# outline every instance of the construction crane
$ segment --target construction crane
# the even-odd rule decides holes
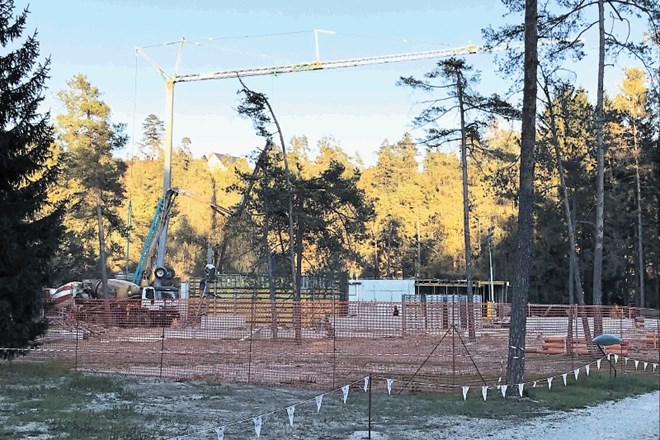
[[[315,58],[312,62],[254,68],[223,70],[203,73],[181,74],[177,73],[182,50],[186,42],[184,37],[178,42],[179,50],[174,74],[168,74],[140,48],[136,48],[136,55],[140,55],[153,66],[165,81],[166,99],[165,124],[164,169],[163,199],[171,188],[171,167],[173,144],[174,87],[176,83],[235,78],[239,77],[256,76],[337,69],[429,59],[476,54],[489,52],[494,49],[476,45],[428,51],[387,55],[332,61],[321,61],[319,56],[318,43],[318,36],[320,32],[331,33],[331,31],[314,30],[315,44]],[[156,258],[156,267],[164,267],[164,261],[168,229],[168,218],[165,218],[160,233]],[[508,47],[499,47],[495,50],[503,50]]]
[[[163,279],[170,280],[174,277],[174,271],[158,262],[156,251],[163,237],[162,233],[167,225],[176,199],[178,195],[183,195],[210,206],[213,211],[226,217],[231,216],[233,212],[226,208],[216,204],[199,200],[193,193],[180,188],[169,188],[157,204],[155,212],[151,222],[149,230],[145,239],[137,266],[133,276],[133,283],[140,285],[150,285],[153,276],[155,285],[161,285]]]

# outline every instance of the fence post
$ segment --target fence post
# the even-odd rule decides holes
[[[248,371],[247,383],[250,384],[251,376],[252,350],[253,336],[254,332],[254,328],[256,316],[256,297],[257,295],[256,288],[255,286],[251,303],[250,318],[250,323],[249,348]]]
[[[163,365],[164,347],[165,333],[164,335],[165,326],[162,327],[161,342],[160,357],[160,361],[159,378],[162,378]]]
[[[371,435],[372,415],[372,377],[371,372],[368,376],[368,394],[369,392],[368,399],[368,439],[371,439]]]
[[[332,334],[333,340],[333,364],[332,383],[332,387],[335,388],[336,374],[336,340],[337,336],[336,317],[336,294],[333,293],[332,296],[333,323],[333,330]]]
[[[75,315],[76,317],[76,326],[75,351],[74,370],[78,372],[78,356],[79,336],[80,332],[79,325],[79,314],[77,311]]]

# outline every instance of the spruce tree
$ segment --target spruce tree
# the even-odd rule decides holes
[[[48,324],[42,313],[43,287],[48,286],[52,272],[50,268],[51,258],[59,243],[61,232],[61,209],[48,204],[48,193],[57,180],[58,173],[51,147],[53,136],[48,114],[38,113],[47,77],[49,61],[38,62],[39,46],[35,33],[21,41],[21,37],[25,29],[28,9],[14,16],[14,1],[1,1],[0,6],[0,106],[0,216],[0,319],[0,357],[8,359],[27,354],[27,349],[38,346],[37,339],[45,333]]]

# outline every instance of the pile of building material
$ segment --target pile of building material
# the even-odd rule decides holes
[[[548,336],[544,338],[541,350],[537,352],[545,354],[571,354],[586,355],[591,354],[585,338],[583,337],[572,338],[572,340],[568,341],[566,336]],[[613,353],[625,356],[628,356],[629,346],[629,341],[624,341],[619,344],[603,347],[605,353]],[[654,343],[658,344],[658,339],[656,338]]]
[[[648,332],[645,337],[641,337],[641,342],[645,344],[648,348],[660,348],[660,333],[658,332]]]

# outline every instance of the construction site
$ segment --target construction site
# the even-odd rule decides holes
[[[255,294],[249,299],[237,293],[235,298],[195,298],[175,300],[176,317],[169,323],[137,323],[126,320],[101,300],[86,300],[99,302],[93,317],[80,312],[79,306],[52,312],[49,316],[50,328],[40,345],[19,362],[52,362],[75,370],[227,383],[296,387],[325,390],[369,376],[395,379],[400,390],[459,392],[462,386],[496,386],[505,381],[509,331],[509,305],[501,303],[472,303],[453,301],[394,302],[346,301],[331,299],[304,300],[297,304],[292,301],[261,299]],[[631,372],[660,373],[660,317],[646,316],[639,309],[613,306],[528,305],[526,345],[520,355],[525,357],[526,380],[531,382],[576,369],[603,358],[605,354],[616,355],[618,363],[611,366]],[[585,338],[585,323],[592,329],[595,323],[602,325],[603,333],[619,336],[623,342],[600,349]]]
[[[397,382],[401,390],[458,392],[464,386],[496,387],[504,382],[509,348],[525,359],[525,379],[533,383],[607,358],[610,369],[622,368],[616,361],[621,357],[625,369],[660,374],[660,317],[656,310],[616,306],[528,305],[524,347],[509,347],[510,308],[507,282],[492,280],[486,281],[477,281],[467,290],[466,281],[434,280],[395,280],[405,289],[388,298],[385,284],[366,286],[348,278],[324,280],[297,274],[281,285],[270,274],[246,276],[221,273],[225,265],[208,255],[205,278],[190,280],[181,286],[173,286],[174,271],[166,265],[168,223],[176,197],[188,192],[171,186],[173,95],[174,84],[183,82],[341,68],[476,53],[484,49],[473,46],[463,48],[323,63],[318,59],[308,64],[171,76],[160,70],[166,84],[168,110],[165,130],[163,195],[156,208],[136,269],[109,292],[108,287],[77,290],[78,284],[48,292],[56,307],[48,308],[49,332],[22,362],[54,362],[75,370],[228,383],[327,389],[368,376],[387,378]],[[240,219],[251,193],[248,185],[234,210],[211,204],[215,212],[230,219]],[[616,335],[622,342],[602,348],[591,341],[595,333]],[[252,170],[252,182],[259,176],[261,159],[268,155],[273,143],[267,142]],[[291,264],[295,261],[293,235],[289,233]],[[222,260],[225,240],[216,249]]]

